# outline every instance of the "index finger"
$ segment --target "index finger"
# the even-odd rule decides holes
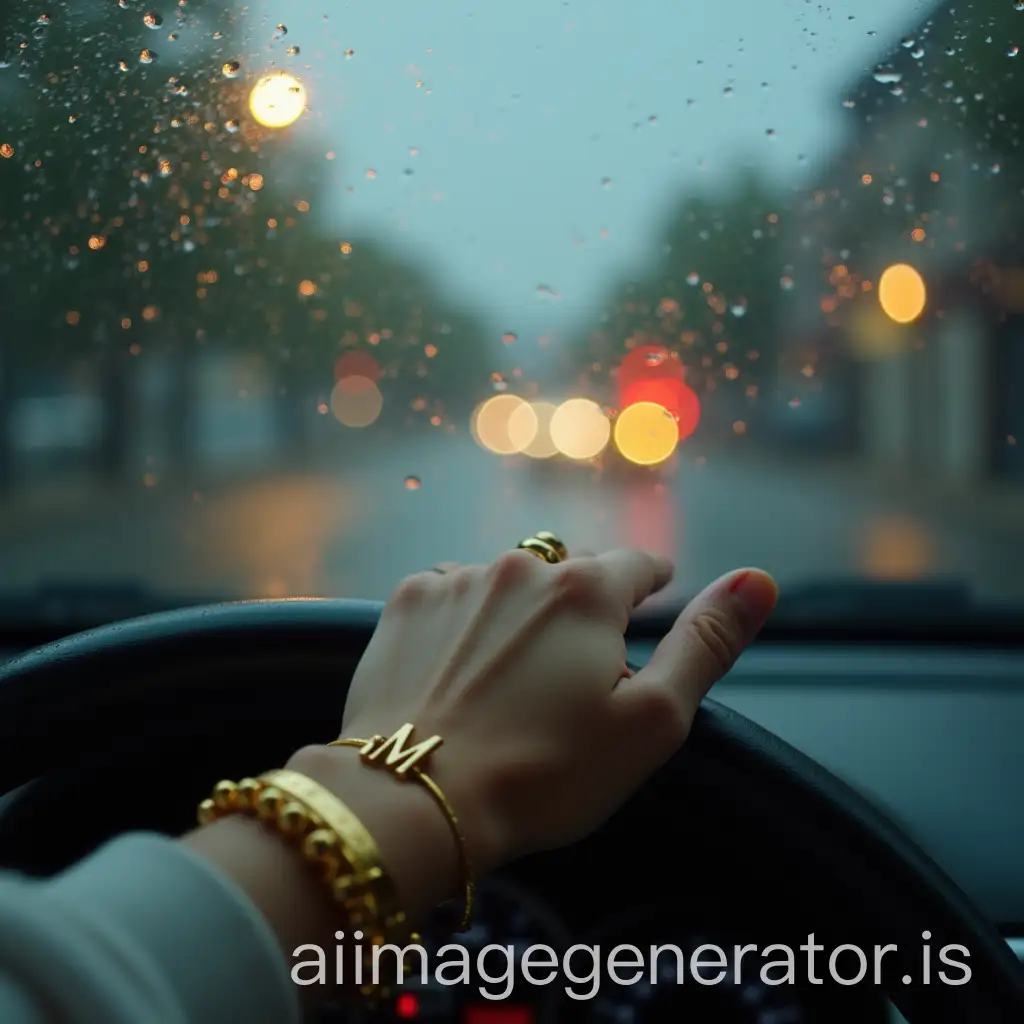
[[[653,594],[663,589],[674,576],[674,565],[668,558],[650,551],[630,548],[609,550],[594,559],[607,571],[610,588],[621,601],[627,610],[631,611]]]

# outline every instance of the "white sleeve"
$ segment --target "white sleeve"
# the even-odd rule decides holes
[[[212,1024],[235,1020],[253,1024],[299,1024],[299,1002],[285,959],[267,923],[235,883],[177,841],[147,833],[118,838],[52,881],[34,881],[13,873],[0,875],[0,1022],[13,1024]]]

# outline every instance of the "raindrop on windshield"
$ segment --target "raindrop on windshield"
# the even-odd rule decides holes
[[[902,73],[896,71],[890,68],[880,67],[874,72],[873,77],[875,81],[881,84],[896,84],[902,80]]]
[[[747,300],[742,297],[733,302],[730,307],[730,311],[734,317],[741,318],[747,313]]]
[[[278,24],[276,27],[275,36],[278,38],[284,37],[288,32],[287,27],[283,24]]]
[[[422,484],[421,480],[418,476],[412,475],[405,476],[404,485],[406,490],[417,490],[421,488]]]
[[[687,275],[686,279],[686,283],[691,286],[695,286],[699,284],[700,280],[700,277],[698,273],[693,271]]]
[[[1007,56],[1012,58],[1017,56],[1020,49],[1018,45],[1013,45],[1008,48],[1007,52]]]
[[[783,276],[780,280],[780,287],[785,291],[791,291],[795,285],[793,278],[789,276]]]
[[[157,59],[157,54],[153,49],[145,48],[140,52],[139,57],[140,63],[148,65],[154,63]]]
[[[292,56],[296,56],[300,54],[300,50],[299,46],[294,45],[288,47],[286,51],[287,55]]]
[[[240,62],[234,60],[225,62],[222,66],[222,72],[225,77],[231,79],[238,77],[240,70]]]
[[[354,57],[355,53],[354,49],[349,48],[344,51],[345,59],[350,59]]]
[[[503,333],[502,338],[503,343],[508,344],[512,344],[516,342],[518,337],[516,333],[510,331]]]
[[[1014,10],[1019,12],[1024,11],[1024,0],[1015,0],[1014,5],[1013,3]]]
[[[731,98],[734,94],[734,90],[732,86],[726,86],[723,90],[723,97],[727,98]]]
[[[48,13],[43,13],[38,16],[37,21],[38,25],[47,25],[51,24],[52,20],[52,16]]]
[[[494,373],[492,376],[492,387],[495,392],[504,392],[508,389],[508,384],[503,375],[499,373]]]
[[[158,13],[154,11],[151,11],[144,14],[143,18],[143,22],[146,27],[154,30],[160,28],[163,24],[163,17]]]
[[[613,183],[611,177],[603,177],[601,180],[601,184],[603,188],[610,188]]]

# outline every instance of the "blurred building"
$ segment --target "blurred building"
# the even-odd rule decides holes
[[[1024,22],[1009,3],[983,2],[964,8],[942,5],[897,42],[882,63],[852,83],[839,99],[849,123],[848,141],[799,203],[790,238],[794,279],[801,296],[785,362],[792,380],[811,379],[802,391],[831,412],[819,439],[909,471],[965,483],[993,477],[1024,480],[1024,165],[1017,155],[1020,100],[1024,100],[1024,71],[1007,42]]]

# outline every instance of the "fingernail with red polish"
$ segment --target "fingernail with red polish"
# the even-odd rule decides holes
[[[728,592],[739,607],[743,616],[753,629],[759,629],[774,609],[778,595],[778,588],[773,579],[765,573],[755,570],[744,570],[729,580]]]

